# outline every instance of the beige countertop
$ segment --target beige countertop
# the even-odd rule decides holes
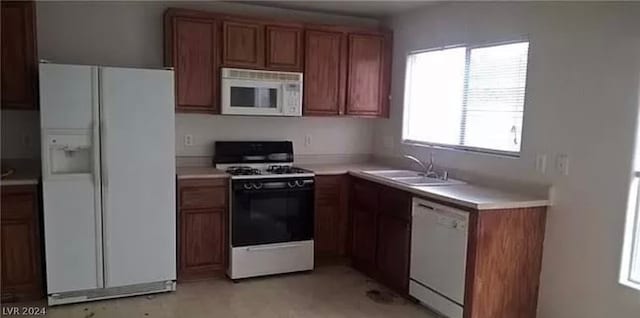
[[[363,163],[359,164],[298,165],[299,166],[313,171],[318,175],[334,175],[347,173],[358,177],[410,192],[419,196],[429,199],[429,198],[473,209],[480,210],[509,209],[548,206],[550,202],[549,198],[538,197],[513,191],[506,191],[484,186],[469,184],[430,186],[411,186],[394,181],[390,179],[376,176],[362,172],[368,170],[389,170],[398,169],[392,167],[374,163]]]
[[[186,179],[209,178],[227,178],[230,176],[223,171],[212,167],[177,167],[176,172],[178,179]]]
[[[40,177],[39,161],[28,159],[10,159],[8,160],[2,160],[2,171],[3,173],[13,167],[14,172],[8,176],[0,180],[0,185],[4,186],[19,185],[38,185]]]

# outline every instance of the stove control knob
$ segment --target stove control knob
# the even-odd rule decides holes
[[[249,190],[252,188],[252,185],[248,183],[244,183],[246,184],[243,184],[244,189]]]
[[[291,188],[294,188],[296,186],[296,182],[294,181],[290,181],[286,184]]]
[[[298,187],[303,187],[305,183],[304,182],[303,180],[298,180],[297,179],[296,184]]]
[[[253,186],[255,189],[261,189],[263,186],[263,184],[261,183],[254,183]]]

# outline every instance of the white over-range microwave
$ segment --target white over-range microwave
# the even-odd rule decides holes
[[[280,116],[302,116],[302,100],[303,74],[296,72],[281,72],[227,68],[222,68],[221,81],[222,114],[237,115]]]

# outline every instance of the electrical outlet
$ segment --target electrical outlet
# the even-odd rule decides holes
[[[304,146],[307,147],[311,146],[312,142],[312,138],[311,135],[306,135],[304,139]]]
[[[547,163],[547,155],[545,154],[537,154],[536,157],[535,165],[536,167],[536,171],[542,174],[544,174],[546,173]]]
[[[193,146],[194,142],[193,139],[193,135],[189,134],[185,134],[187,135],[184,135],[184,145],[187,146]]]
[[[556,170],[561,174],[566,176],[569,175],[569,156],[566,154],[558,154],[556,158]]]

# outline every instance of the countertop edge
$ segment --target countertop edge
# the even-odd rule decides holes
[[[38,185],[40,180],[36,179],[16,179],[12,180],[10,179],[8,180],[0,180],[0,186],[7,186],[26,185]]]
[[[373,182],[409,192],[416,195],[444,202],[479,211],[487,211],[503,209],[532,208],[550,206],[550,201],[542,199],[542,200],[537,199],[520,201],[487,203],[477,204],[462,200],[436,194],[427,191],[390,182],[386,182],[375,177],[367,175],[361,171],[351,170],[347,174]]]

